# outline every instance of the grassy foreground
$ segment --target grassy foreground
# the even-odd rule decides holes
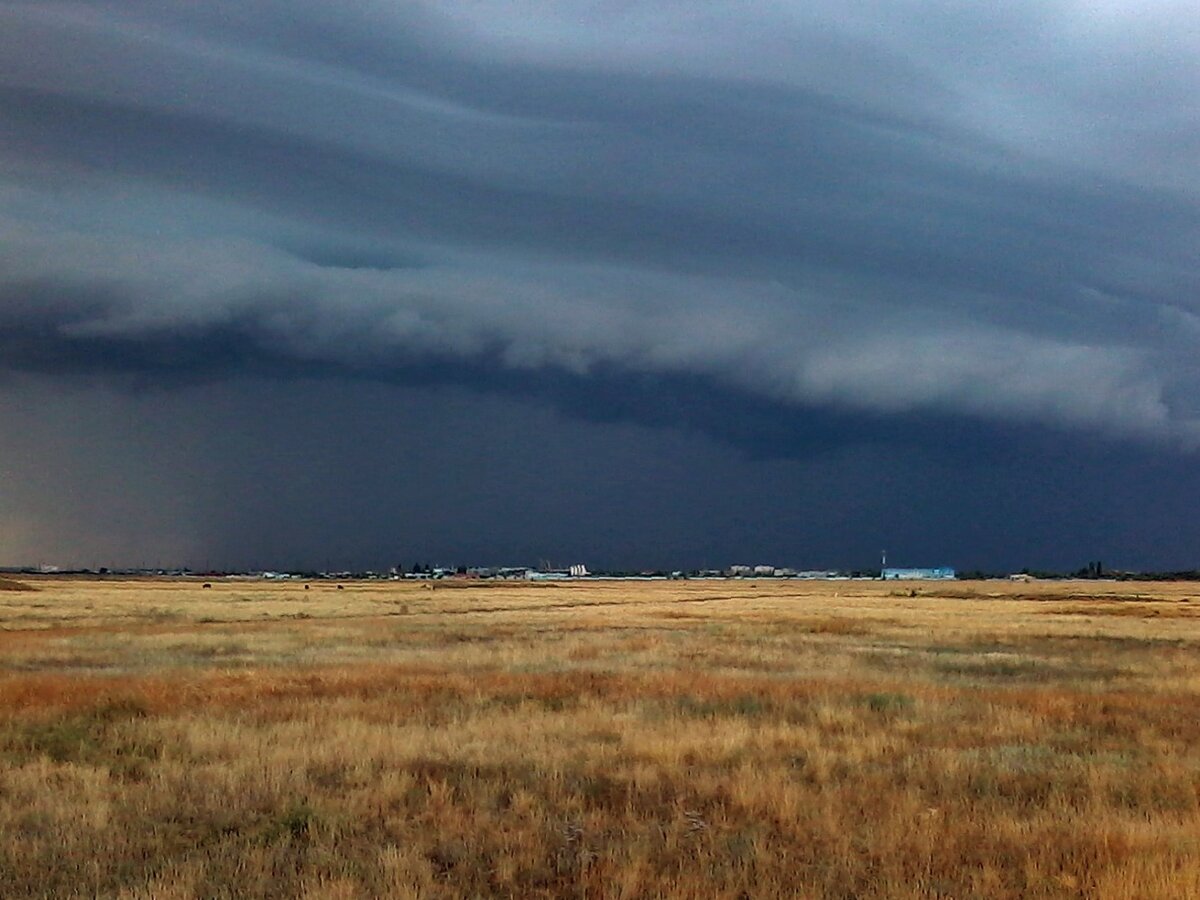
[[[921,585],[772,582],[589,583],[425,588],[417,584],[300,583],[22,580],[37,590],[0,590],[0,897],[221,897],[1030,897],[1175,898],[1200,896],[1200,585],[1062,583]]]

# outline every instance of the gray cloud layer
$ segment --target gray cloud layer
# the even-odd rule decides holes
[[[1200,176],[1200,28],[1187,3],[1012,3],[999,11],[973,4],[635,4],[147,3],[6,3],[0,14],[0,311],[6,366],[53,370],[101,345],[143,348],[224,334],[294,364],[369,369],[457,362],[486,369],[692,377],[783,404],[889,414],[930,412],[1187,442],[1200,438],[1195,348],[1200,329]]]
[[[0,563],[171,565],[255,567],[385,567],[399,562],[488,563],[584,561],[593,566],[639,567],[722,566],[741,560],[816,567],[873,565],[884,546],[897,563],[1073,568],[1098,557],[1110,566],[1176,567],[1195,564],[1197,490],[1191,459],[1163,458],[1134,443],[1100,446],[1056,441],[1008,454],[951,452],[931,461],[928,446],[845,444],[800,458],[755,459],[696,433],[625,423],[588,423],[527,401],[495,398],[456,388],[411,388],[338,379],[252,379],[130,390],[19,377],[0,390]]]

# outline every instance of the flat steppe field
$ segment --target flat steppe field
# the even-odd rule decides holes
[[[0,897],[222,897],[1045,897],[1200,898],[1200,584],[724,581],[461,584],[292,582],[26,579],[0,582]]]

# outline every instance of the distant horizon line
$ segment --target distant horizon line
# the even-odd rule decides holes
[[[883,572],[927,573],[912,580],[986,580],[1027,578],[1050,579],[1108,580],[1163,579],[1200,580],[1200,568],[1156,569],[1105,568],[1099,563],[1090,562],[1077,569],[1032,568],[1006,569],[904,566],[838,567],[802,569],[786,566],[732,564],[722,567],[663,568],[659,567],[597,567],[594,571],[579,564],[568,566],[511,565],[499,566],[434,566],[419,563],[411,567],[346,567],[342,568],[284,567],[103,566],[13,565],[0,566],[0,575],[56,575],[192,577],[241,577],[295,579],[359,578],[369,580],[407,580],[462,578],[513,580],[529,575],[548,575],[566,578],[628,578],[632,577],[809,580],[865,578],[883,579]]]

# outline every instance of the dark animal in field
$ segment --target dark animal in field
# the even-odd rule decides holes
[[[212,584],[207,582],[206,582],[202,584],[202,589],[210,589],[212,588]]]

